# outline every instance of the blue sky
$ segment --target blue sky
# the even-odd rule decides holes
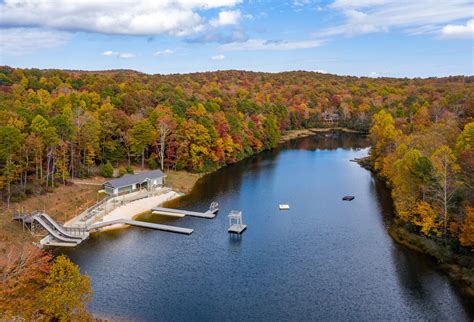
[[[0,0],[0,64],[21,67],[76,69],[87,70],[132,69],[152,74],[159,73],[163,74],[232,69],[274,72],[293,70],[319,71],[343,75],[367,76],[422,77],[474,74],[474,0],[296,0],[292,1],[238,0],[126,0],[104,1],[80,0]]]

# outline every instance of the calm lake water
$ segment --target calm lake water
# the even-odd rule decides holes
[[[392,214],[391,202],[387,191],[370,173],[349,160],[367,155],[367,143],[362,136],[341,133],[320,135],[289,142],[276,149],[220,170],[203,178],[189,195],[169,205],[192,210],[205,210],[212,201],[219,201],[221,211],[214,220],[193,218],[167,219],[154,215],[145,216],[145,220],[192,228],[195,232],[189,236],[136,228],[96,234],[88,242],[73,250],[64,250],[91,278],[94,295],[90,308],[95,315],[111,319],[156,321],[205,320],[250,320],[261,321],[290,320],[457,320],[471,320],[474,316],[472,309],[443,274],[435,270],[430,259],[395,244],[387,233]],[[247,229],[241,237],[228,234],[228,212],[233,209],[242,210]],[[278,211],[279,203],[289,203],[290,211]],[[343,202],[340,197],[350,194],[356,197],[352,202]]]

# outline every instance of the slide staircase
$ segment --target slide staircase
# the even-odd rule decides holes
[[[82,239],[72,238],[64,236],[61,232],[56,229],[50,222],[44,220],[44,217],[40,216],[34,216],[34,220],[37,222],[44,228],[48,231],[48,233],[58,240],[62,241],[60,242],[71,243],[77,245],[82,242]]]
[[[72,234],[66,230],[63,226],[60,225],[47,214],[43,212],[36,212],[35,211],[34,216],[39,216],[51,226],[53,227],[60,233],[65,237],[73,239],[83,240],[87,238],[87,234],[76,235]]]

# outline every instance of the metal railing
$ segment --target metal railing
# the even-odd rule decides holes
[[[80,222],[87,226],[95,221],[99,220],[112,211],[121,206],[137,200],[167,193],[171,191],[171,188],[160,188],[148,191],[150,190],[142,190],[126,194],[109,196],[103,199],[97,203],[83,211],[78,217]]]

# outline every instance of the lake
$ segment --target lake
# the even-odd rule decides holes
[[[94,293],[90,309],[96,316],[112,319],[147,321],[216,320],[253,320],[257,321],[300,320],[472,320],[474,314],[470,306],[444,274],[436,270],[431,259],[396,244],[387,232],[393,213],[389,191],[368,172],[350,159],[368,155],[368,143],[363,136],[344,133],[328,133],[288,142],[275,149],[219,170],[202,178],[190,194],[167,205],[186,209],[204,211],[213,200],[220,203],[220,212],[215,219],[186,218],[172,219],[154,215],[144,215],[142,220],[193,228],[195,232],[189,236],[137,228],[95,234],[79,248],[64,251],[90,276]],[[244,223],[249,226],[241,236],[228,234],[228,214],[231,209],[242,210]],[[291,210],[278,211],[278,204],[289,203]],[[349,202],[340,200],[344,195],[354,195],[355,199]]]

